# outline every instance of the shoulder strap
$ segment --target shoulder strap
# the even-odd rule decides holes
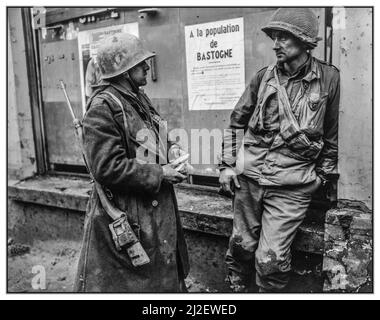
[[[121,110],[122,112],[123,118],[124,130],[126,131],[128,127],[126,114],[122,103],[118,97],[112,93],[108,91],[106,91],[102,92],[108,95],[114,100]]]
[[[259,102],[263,94],[263,91],[265,87],[265,85],[269,78],[271,73],[273,70],[275,66],[274,64],[268,66],[260,83],[258,94],[257,97]],[[263,113],[262,106],[257,106],[261,109],[259,110],[258,111],[258,119],[259,127],[262,128],[263,128]]]
[[[126,141],[128,149],[129,155],[131,156],[133,152],[132,145],[129,137],[130,137],[129,133],[128,132],[128,124],[125,110],[121,101],[116,95],[107,90],[106,90],[101,93],[108,95],[117,105],[118,105],[121,110],[123,116],[123,120],[124,130],[126,137]]]
[[[265,84],[268,80],[270,76],[270,75],[273,70],[275,66],[275,64],[273,64],[268,66],[260,83],[258,95],[258,97],[260,97],[264,88]]]
[[[100,203],[101,201],[102,206],[109,216],[114,220],[121,218],[125,213],[112,204],[106,195],[102,186],[96,181],[92,172],[89,166],[83,149],[84,162],[88,170],[93,181],[99,197]],[[126,115],[122,104],[119,98],[118,98],[112,93],[106,90],[101,91],[103,92],[97,92],[100,94],[104,93],[111,97],[121,109],[123,116],[124,129],[126,132],[127,128],[128,128]],[[131,153],[131,147],[127,132],[126,133],[126,139],[129,151]],[[90,104],[89,102],[87,109],[88,110]],[[93,94],[92,99],[96,96]],[[83,134],[82,129],[80,134]],[[83,137],[82,140],[83,142]]]
[[[86,154],[84,150],[83,135],[83,130],[82,123],[78,120],[74,121],[75,125],[75,130],[78,141],[82,151],[83,159],[91,178],[94,182],[95,188],[102,206],[106,212],[113,220],[117,220],[126,214],[110,202],[105,193],[102,186],[96,181],[87,160]]]
[[[276,68],[274,72],[276,83],[278,98],[279,113],[280,123],[280,128],[281,134],[286,141],[298,133],[300,129],[299,125],[292,111],[288,95],[285,89],[280,83]]]

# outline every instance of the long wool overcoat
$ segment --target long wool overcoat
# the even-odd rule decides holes
[[[88,165],[94,177],[107,191],[108,198],[120,209],[127,212],[129,222],[138,226],[135,230],[151,262],[145,266],[134,267],[125,251],[117,252],[108,226],[112,221],[103,208],[94,188],[87,207],[83,242],[79,260],[74,290],[80,292],[178,292],[183,290],[184,279],[188,273],[189,267],[187,250],[174,191],[172,185],[163,180],[163,170],[159,163],[144,163],[136,158],[136,150],[141,146],[136,136],[141,129],[156,129],[160,126],[152,118],[160,118],[147,97],[142,91],[136,93],[132,91],[130,86],[111,83],[94,92],[87,106],[87,111],[83,120],[84,147]],[[127,121],[125,129],[121,107],[105,91],[110,92],[119,99],[124,108]]]

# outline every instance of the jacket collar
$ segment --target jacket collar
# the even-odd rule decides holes
[[[297,78],[302,77],[302,76],[307,74],[310,69],[311,65],[311,60],[312,60],[310,55],[308,55],[306,60],[298,69],[294,74],[289,76],[289,78]],[[285,69],[283,63],[277,63],[277,68],[282,74],[286,74],[288,77],[288,74]]]
[[[151,112],[155,114],[158,114],[156,110],[153,108],[149,100],[146,96],[143,90],[139,88],[138,93],[134,92],[133,88],[131,84],[128,79],[119,77],[117,81],[113,81],[109,82],[110,87],[111,86],[122,94],[126,96],[131,97],[134,101],[138,102],[139,107],[145,111],[143,112]]]
[[[302,65],[300,67],[298,70],[291,78],[294,78],[300,76],[303,72],[304,76],[302,78],[302,80],[309,82],[310,82],[315,79],[319,79],[320,77],[320,72],[315,58],[310,55],[307,61]],[[278,63],[277,62],[276,67],[281,72],[283,72],[283,65]],[[268,81],[273,78],[274,78],[274,72],[272,71],[268,79]]]
[[[133,96],[131,97],[137,98],[138,96],[136,92],[134,92],[133,88],[129,81],[123,77],[120,77],[116,80],[118,81],[114,81],[110,82],[110,85],[115,88],[115,89],[128,96]]]
[[[105,79],[101,80],[98,84],[90,86],[95,89],[108,86],[112,86],[112,87],[126,95],[131,96],[136,98],[137,97],[137,93],[133,90],[132,86],[128,80],[122,77],[118,77],[116,81],[116,79]],[[140,88],[139,93],[143,92]]]
[[[316,59],[313,57],[311,57],[311,61],[310,70],[303,78],[304,81],[310,82],[315,79],[319,79],[321,76],[320,71],[317,64]]]

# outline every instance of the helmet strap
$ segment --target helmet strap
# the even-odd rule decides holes
[[[130,76],[129,71],[129,70],[125,72],[124,71],[123,75],[129,82],[131,86],[133,91],[136,92],[140,91],[139,90],[139,87],[138,87]]]

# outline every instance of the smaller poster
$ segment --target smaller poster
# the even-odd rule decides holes
[[[100,79],[100,73],[96,59],[97,50],[102,39],[108,36],[120,33],[129,33],[138,37],[138,22],[107,27],[78,32],[78,46],[80,61],[80,74],[82,94],[82,102],[83,112],[84,114],[87,98],[92,94],[92,85],[96,85]]]

